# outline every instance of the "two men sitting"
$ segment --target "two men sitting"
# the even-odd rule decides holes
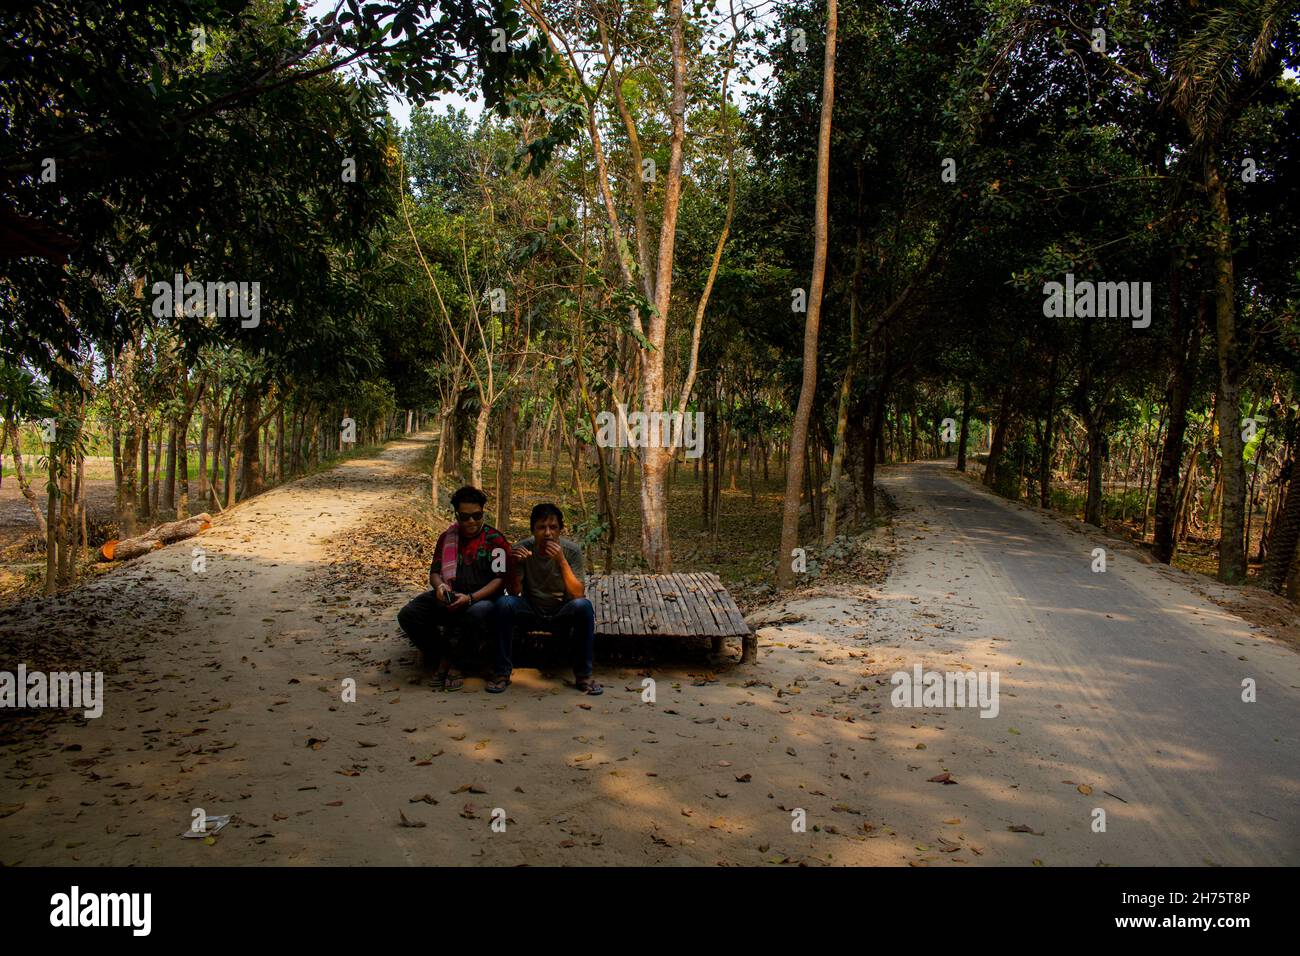
[[[475,636],[489,635],[495,639],[494,674],[485,687],[491,693],[503,693],[511,683],[513,635],[517,627],[549,632],[572,641],[575,687],[588,695],[600,695],[604,688],[593,678],[595,617],[593,605],[585,598],[584,563],[581,547],[563,536],[563,514],[555,504],[543,503],[533,508],[530,519],[531,535],[510,548],[502,534],[484,522],[485,493],[470,485],[456,490],[451,499],[457,522],[439,536],[430,570],[430,589],[414,598],[398,614],[399,625],[428,659],[438,659],[435,687],[450,691],[463,687],[463,675],[454,662],[464,644]]]

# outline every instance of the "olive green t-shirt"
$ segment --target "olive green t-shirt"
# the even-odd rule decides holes
[[[516,546],[535,552],[532,557],[520,562],[521,592],[535,611],[549,615],[559,610],[566,600],[562,571],[558,563],[536,552],[536,537],[530,536],[518,542]],[[574,541],[560,537],[559,542],[571,570],[580,581],[584,580],[584,562],[582,550]]]

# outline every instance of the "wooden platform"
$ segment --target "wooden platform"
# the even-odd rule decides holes
[[[743,663],[756,657],[756,637],[744,620],[738,607],[715,573],[676,573],[671,574],[630,574],[594,575],[587,580],[586,595],[595,609],[595,631],[600,636],[620,636],[711,637],[714,653],[721,653],[727,638],[741,638]]]

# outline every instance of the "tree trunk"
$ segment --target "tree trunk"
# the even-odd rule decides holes
[[[283,483],[286,479],[286,418],[285,409],[282,402],[278,414],[276,442],[277,481]]]
[[[1006,441],[1006,436],[1010,415],[1011,391],[1010,386],[1003,389],[998,417],[991,441],[983,477],[983,484],[989,487],[994,487],[997,471],[999,467]]]
[[[701,484],[701,529],[707,531],[710,526],[711,481],[710,476],[710,456],[709,452],[712,447],[716,403],[710,394],[702,399],[702,409],[704,413],[704,424],[705,450],[699,461],[699,469]]]
[[[1054,440],[1055,402],[1057,385],[1058,355],[1054,349],[1049,371],[1049,385],[1039,465],[1039,502],[1042,509],[1050,508],[1051,465]]]
[[[908,461],[916,461],[919,457],[919,449],[918,442],[919,428],[918,415],[914,398],[909,409],[909,448]]]
[[[497,472],[497,483],[496,528],[504,530],[510,525],[510,519],[513,473],[514,451],[519,404],[518,392],[513,389],[505,409],[505,416],[501,433],[500,463]]]
[[[141,521],[147,524],[152,511],[150,493],[149,454],[150,431],[147,417],[142,426],[139,448],[139,506],[138,515]]]
[[[862,472],[860,484],[860,491],[863,501],[864,515],[867,520],[875,520],[877,513],[876,501],[874,491],[874,478],[877,466],[881,461],[881,444],[885,428],[884,416],[886,400],[883,387],[871,397],[868,406],[868,416],[864,430],[864,444],[862,458]]]
[[[153,456],[151,466],[151,495],[152,509],[156,512],[161,506],[161,496],[160,491],[163,455],[163,423],[162,414],[160,413],[157,428],[154,433]]]
[[[1085,508],[1085,522],[1098,527],[1103,527],[1102,518],[1102,472],[1104,465],[1103,455],[1105,435],[1101,424],[1090,417],[1085,422],[1087,431],[1088,451],[1088,466],[1087,489]]]
[[[669,139],[669,163],[662,196],[662,211],[654,292],[654,309],[648,320],[646,337],[651,347],[639,350],[643,408],[646,413],[662,412],[665,407],[665,353],[667,321],[670,309],[676,234],[682,184],[684,152],[686,101],[686,75],[685,30],[682,0],[669,0],[669,20],[671,24],[672,70],[671,131]],[[642,514],[641,543],[642,556],[652,572],[665,573],[672,571],[665,480],[669,454],[666,448],[648,447],[641,449],[642,476],[640,500]]]
[[[965,472],[968,440],[971,397],[971,385],[968,380],[963,387],[963,398],[957,454],[956,470]]]
[[[168,434],[164,475],[163,493],[161,508],[169,512],[175,509],[176,499],[175,495],[177,475],[177,429],[175,419],[168,427]]]
[[[1218,365],[1218,400],[1219,442],[1222,464],[1222,502],[1221,506],[1218,579],[1226,583],[1244,583],[1246,576],[1246,558],[1244,540],[1245,477],[1240,417],[1241,348],[1236,335],[1233,278],[1232,239],[1226,187],[1223,181],[1216,149],[1208,148],[1204,160],[1204,179],[1212,213],[1210,249],[1214,280],[1216,350]]]
[[[548,485],[554,489],[558,481],[558,470],[564,435],[565,417],[557,392],[555,403],[560,410],[556,417],[555,429],[552,450],[551,466]]]
[[[78,514],[81,539],[81,547],[84,549],[89,547],[87,523],[86,504],[87,490],[85,476],[85,456],[78,456],[77,463],[77,488]]]
[[[176,427],[176,465],[178,492],[175,512],[178,520],[188,517],[189,501],[189,486],[188,471],[189,465],[187,436],[193,413],[193,407],[178,420]]]
[[[1297,555],[1297,544],[1300,540],[1300,484],[1295,477],[1299,469],[1292,463],[1289,479],[1281,490],[1282,503],[1269,538],[1269,545],[1261,577],[1262,586],[1276,593],[1282,593],[1290,569]]]
[[[228,508],[234,506],[236,499],[236,478],[233,466],[233,447],[237,433],[236,429],[237,421],[232,407],[229,421],[223,425],[222,463],[224,507]]]
[[[262,395],[262,387],[250,383],[245,392],[243,406],[243,430],[240,470],[241,500],[245,500],[259,494],[263,488],[263,476],[260,455],[260,415]]]
[[[56,475],[56,457],[52,442],[47,452],[48,470],[47,495],[47,508],[45,528],[46,550],[46,576],[44,590],[45,595],[54,595],[56,588],[56,580],[58,548],[56,517],[57,488]]]
[[[198,497],[202,499],[209,497],[208,492],[209,487],[207,473],[207,455],[209,428],[209,420],[206,412],[202,415],[200,432],[198,472]]]
[[[111,435],[114,476],[114,490],[115,510],[120,514],[123,508],[123,478],[121,436],[120,429],[115,421],[111,426]]]
[[[482,477],[484,460],[486,455],[488,426],[491,414],[491,405],[484,394],[480,394],[479,412],[476,417],[471,467],[471,484],[477,488],[482,488]]]
[[[435,458],[431,471],[431,500],[435,508],[442,506],[439,499],[440,481],[446,457],[448,429],[449,420],[454,411],[452,403],[448,400],[440,411],[439,420],[440,426],[439,431],[438,446],[435,454]]]
[[[212,499],[212,505],[216,506],[219,499],[217,490],[217,476],[221,471],[221,451],[225,444],[225,419],[221,412],[221,403],[218,401],[212,428],[212,467],[208,474],[208,489],[209,495]]]
[[[1193,387],[1194,366],[1200,345],[1201,328],[1210,308],[1209,296],[1204,294],[1199,297],[1197,316],[1190,331],[1190,348],[1187,343],[1189,337],[1181,305],[1181,282],[1176,272],[1170,283],[1170,305],[1173,316],[1173,343],[1171,347],[1171,378],[1167,395],[1168,413],[1168,428],[1164,439],[1156,488],[1153,553],[1156,560],[1168,564],[1172,562],[1176,549],[1176,528],[1179,509],[1178,481],[1184,455],[1188,405]]]
[[[709,513],[709,527],[711,543],[716,545],[720,529],[721,511],[721,488],[722,472],[725,461],[725,443],[720,415],[721,399],[721,386],[719,385],[714,404],[712,440],[710,446],[713,450],[712,471]]]
[[[852,387],[854,366],[858,350],[858,323],[857,314],[862,255],[862,226],[859,218],[855,234],[854,264],[850,282],[849,299],[850,345],[839,392],[829,483],[828,497],[823,536],[824,543],[829,544],[837,533],[839,502],[839,486],[843,468],[850,396]],[[863,192],[862,178],[859,174],[857,211],[860,218]]]
[[[1184,478],[1176,510],[1174,551],[1187,534],[1187,528],[1199,470],[1199,457],[1203,450],[1211,445],[1208,425],[1207,432],[1191,450],[1186,474]]]
[[[123,494],[123,506],[118,515],[121,534],[125,536],[134,535],[137,525],[138,504],[137,497],[137,460],[139,441],[139,435],[135,420],[128,423],[124,439],[123,456],[124,487]]]
[[[46,518],[41,512],[35,493],[31,489],[30,484],[23,471],[23,464],[20,446],[20,433],[16,418],[11,418],[7,424],[12,456],[15,468],[15,474],[23,497],[27,500],[42,535],[46,534]]]
[[[72,568],[75,558],[73,511],[74,504],[72,480],[72,451],[68,449],[60,453],[61,466],[59,480],[59,514],[58,543],[59,550],[58,569],[58,581],[61,588],[71,584]]]
[[[820,311],[826,267],[828,220],[828,187],[835,72],[835,53],[837,22],[837,0],[827,0],[827,13],[818,150],[814,226],[815,237],[811,288],[808,298],[803,349],[803,364],[801,388],[791,432],[791,444],[786,484],[780,545],[777,557],[778,584],[786,589],[795,582],[791,558],[798,541],[799,523],[799,495],[812,406],[815,396]]]

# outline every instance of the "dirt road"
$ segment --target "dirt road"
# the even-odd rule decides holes
[[[203,570],[195,571],[194,541],[165,548],[84,586],[76,600],[106,609],[92,639],[125,663],[108,677],[104,716],[63,720],[44,738],[21,737],[0,747],[0,862],[7,864],[604,864],[1068,864],[1296,862],[1299,827],[1296,775],[1297,659],[1156,570],[1119,556],[1094,577],[1086,541],[924,466],[888,471],[884,480],[907,509],[869,546],[901,549],[896,570],[879,594],[863,587],[806,593],[759,613],[760,660],[752,666],[707,662],[693,649],[666,645],[647,662],[617,663],[597,650],[604,697],[585,698],[565,683],[563,670],[521,669],[506,695],[487,695],[475,678],[459,694],[435,693],[393,617],[409,594],[379,582],[340,596],[320,574],[335,557],[329,542],[405,509],[427,488],[408,468],[422,444],[414,439],[261,495],[225,514],[201,539]],[[918,663],[938,670],[993,667],[1001,671],[1001,713],[891,707],[890,674]],[[66,601],[0,617],[0,630],[29,641],[68,607]],[[210,841],[180,838],[198,809],[235,819]],[[1258,681],[1258,703],[1240,703],[1241,677]],[[1107,832],[1091,832],[1093,807],[1107,810]],[[171,599],[167,616],[149,615],[161,596]],[[655,680],[655,701],[643,699],[644,677]],[[356,702],[343,699],[347,679],[356,682]]]

